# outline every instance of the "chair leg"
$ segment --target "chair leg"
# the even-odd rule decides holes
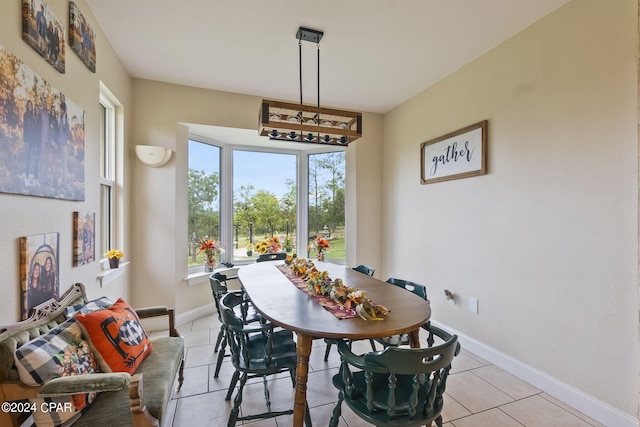
[[[237,370],[235,370],[230,383],[227,394],[225,398],[226,401],[230,400],[240,375],[240,372]]]
[[[267,412],[271,412],[271,407],[270,396],[268,387],[267,376],[265,375],[262,377],[263,379],[264,394],[267,408]]]
[[[184,378],[184,357],[181,362],[181,363],[178,374],[178,390],[180,390],[183,384]]]
[[[225,336],[225,334],[224,329],[221,328],[217,337],[217,338],[214,349],[214,353],[217,353],[219,349],[223,339]]]
[[[377,351],[375,344],[375,341],[373,339],[369,339],[370,344],[372,349],[372,351]]]
[[[214,374],[214,378],[218,378],[222,363],[226,352],[225,347],[222,347],[218,353],[218,357],[217,359],[216,366]]]
[[[328,362],[328,359],[331,347],[333,345],[333,341],[326,341],[326,348],[324,358],[325,363],[327,360]]]
[[[237,392],[236,396],[234,400],[234,405],[229,416],[228,427],[234,427],[236,423],[237,419],[239,415],[240,406],[242,402],[242,396],[243,390],[247,380],[247,374],[246,372],[241,375],[240,381],[240,385]]]
[[[308,427],[312,427],[312,423],[310,413],[308,402],[306,402],[305,411],[305,420],[304,418],[305,426]]]
[[[341,390],[339,393],[339,398],[333,411],[333,413],[329,423],[329,427],[337,427],[341,413],[341,405],[344,398],[343,392]]]

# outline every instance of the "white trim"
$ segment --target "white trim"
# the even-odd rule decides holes
[[[587,394],[580,390],[528,365],[477,340],[432,319],[431,323],[452,333],[458,335],[459,341],[463,348],[536,387],[606,426],[625,427],[639,427],[638,419],[618,409]]]
[[[114,269],[104,268],[97,274],[97,278],[100,283],[101,288],[124,274],[126,269],[130,262],[124,262],[120,263],[119,267]],[[108,266],[108,260],[105,265]]]
[[[178,327],[201,318],[215,313],[215,305],[213,302],[208,304],[195,308],[184,313],[176,314],[175,319],[176,327]]]

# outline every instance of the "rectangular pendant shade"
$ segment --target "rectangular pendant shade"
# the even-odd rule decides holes
[[[262,100],[259,116],[259,134],[275,140],[291,141],[295,142],[336,145],[347,145],[362,136],[362,113],[335,109],[269,100]]]

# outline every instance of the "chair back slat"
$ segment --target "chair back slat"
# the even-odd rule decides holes
[[[344,399],[355,413],[368,422],[377,426],[424,425],[436,421],[440,426],[444,394],[452,360],[459,353],[460,347],[456,336],[448,333],[439,328],[431,327],[434,335],[442,341],[440,345],[424,348],[411,348],[387,347],[383,351],[366,353],[360,356],[354,355],[345,342],[338,342],[338,348],[342,358],[340,373],[334,377],[333,383],[340,391],[339,403],[334,410],[333,421],[340,415],[339,407]]]
[[[361,264],[357,266],[352,269],[354,270],[367,275],[369,276],[373,276],[375,272],[375,269],[371,267]]]

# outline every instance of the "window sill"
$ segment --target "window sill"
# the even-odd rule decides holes
[[[129,264],[129,262],[120,263],[119,267],[114,269],[103,269],[98,273],[97,278],[100,283],[100,287],[103,287],[117,278],[123,275]]]
[[[185,278],[188,286],[193,286],[198,285],[204,283],[209,283],[209,277],[212,273],[203,271],[190,274]],[[232,277],[237,275],[238,266],[230,267],[222,266],[214,269],[213,273],[218,273],[222,273]]]

